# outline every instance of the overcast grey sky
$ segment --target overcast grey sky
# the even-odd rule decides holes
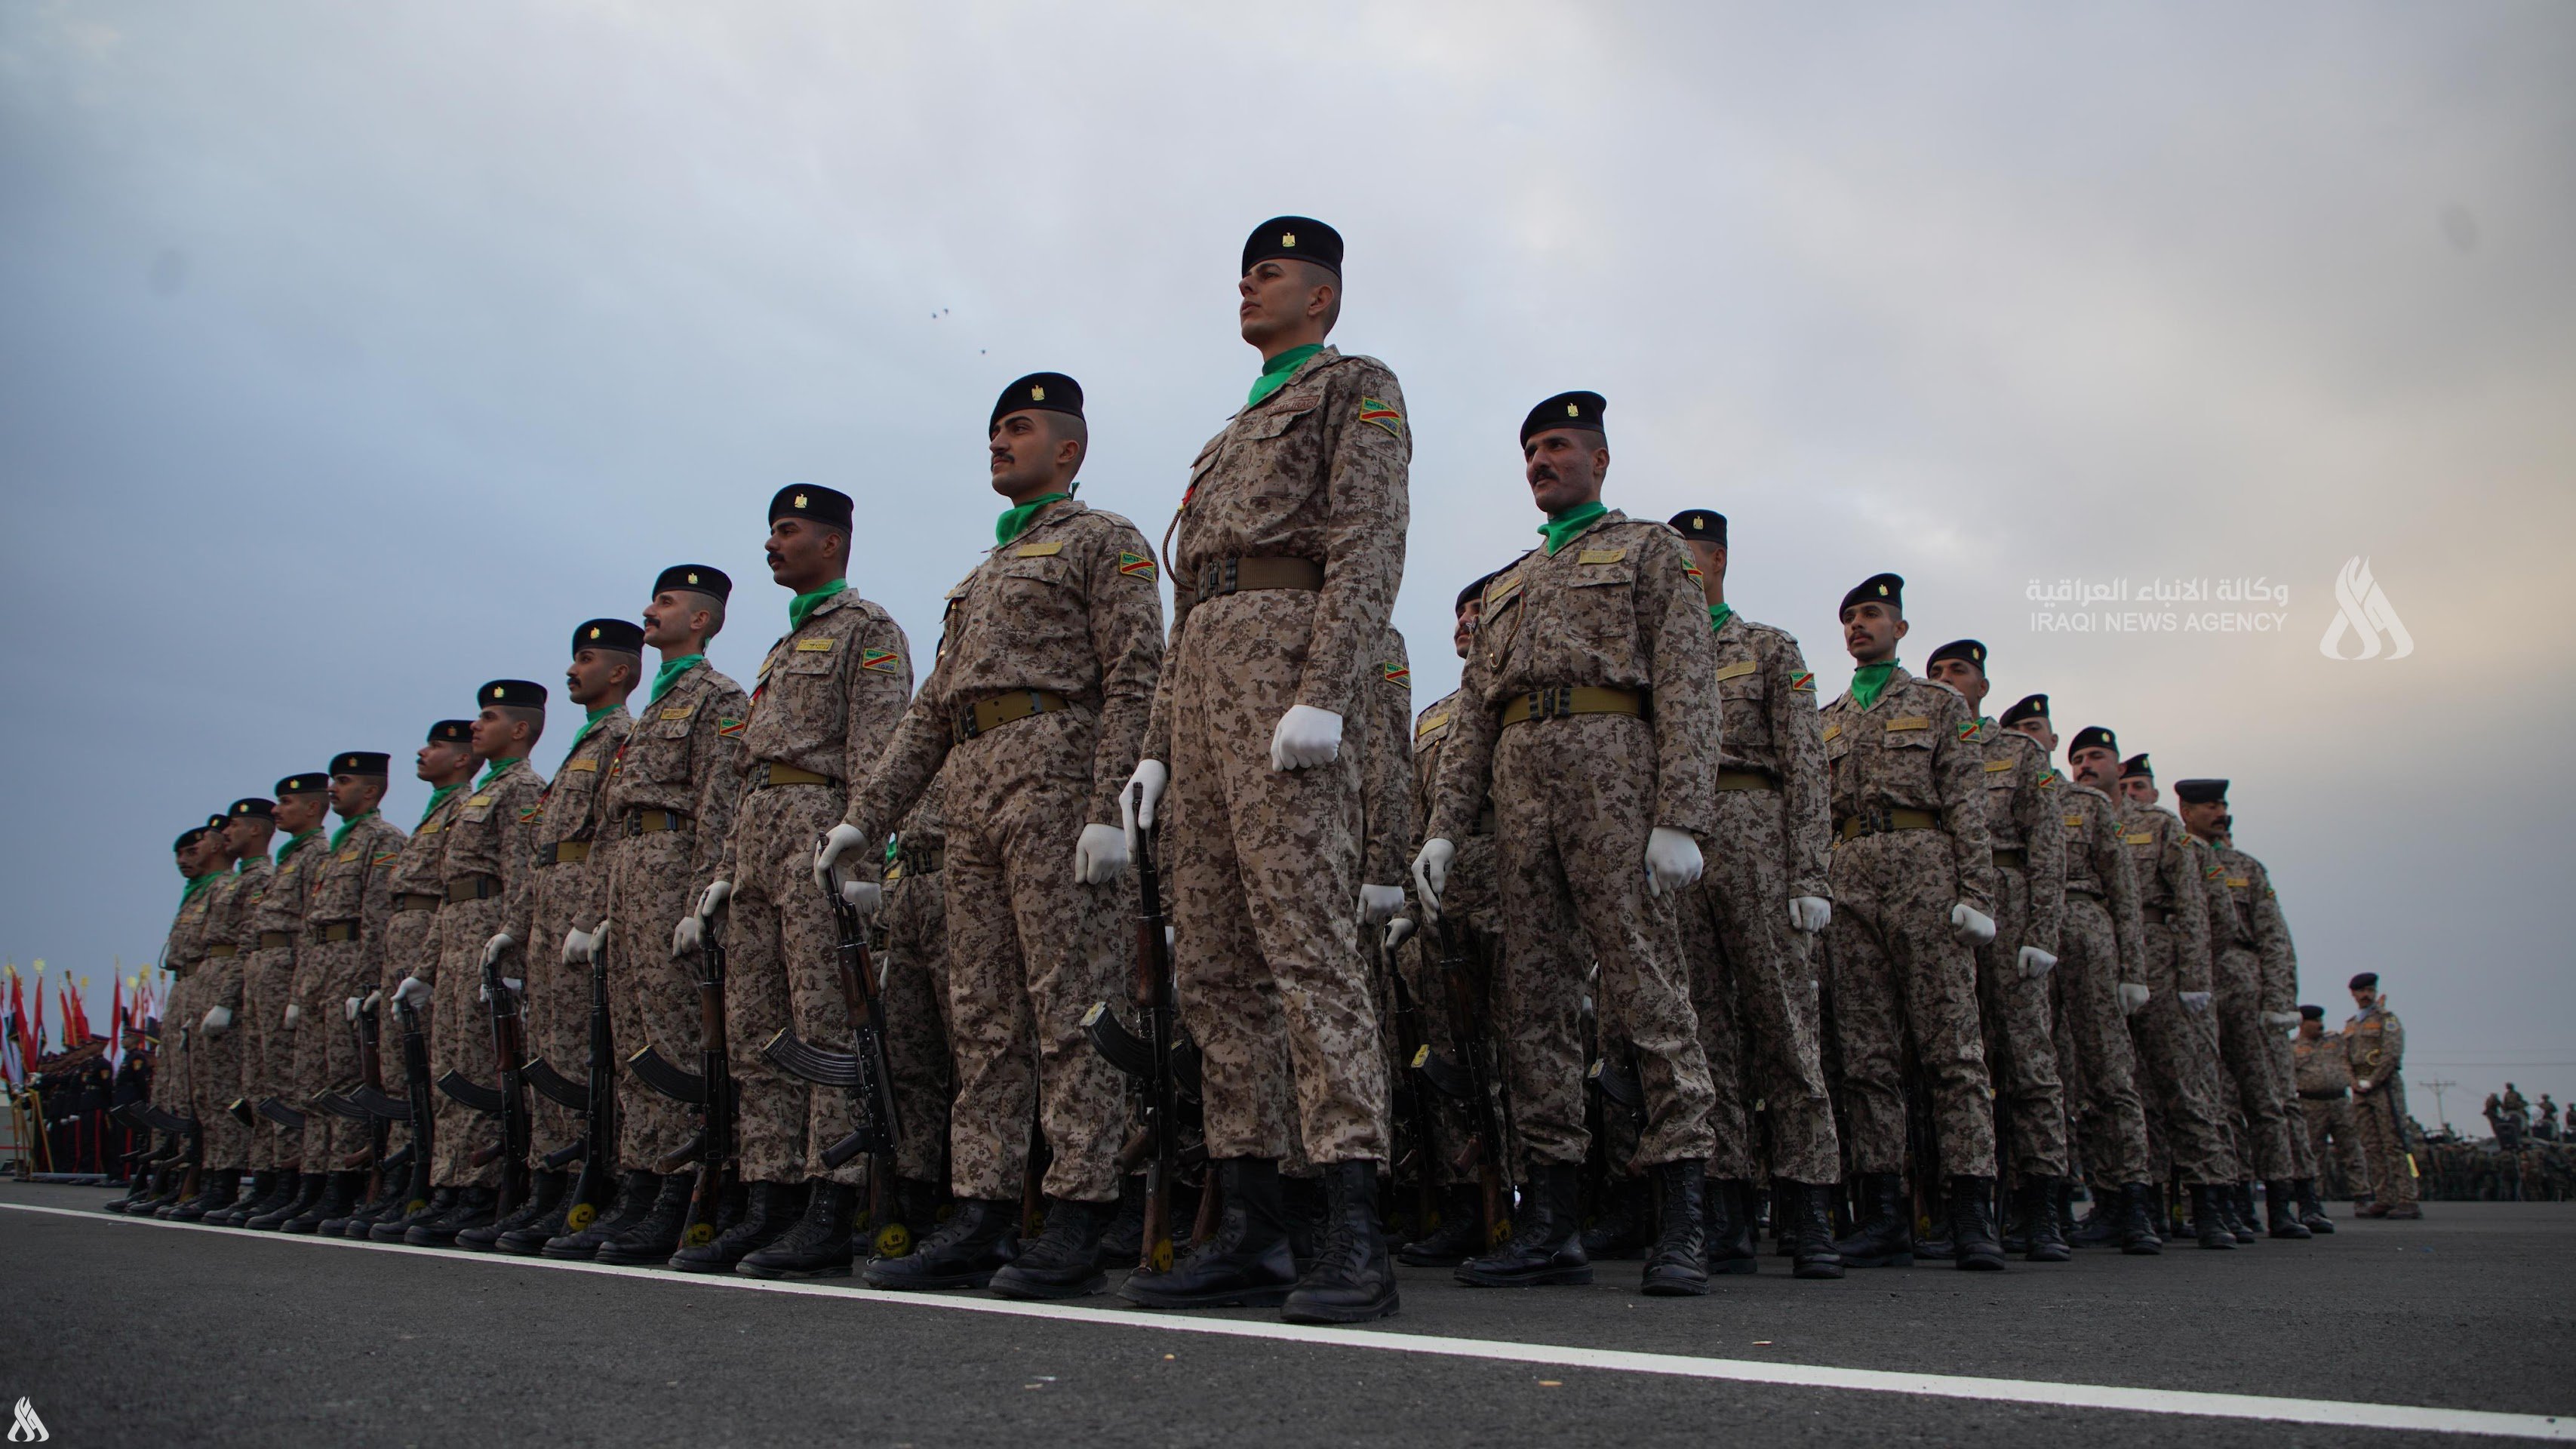
[[[1989,642],[2000,701],[2046,689],[2062,724],[2110,723],[2165,776],[2231,775],[2241,843],[2270,863],[2302,950],[2304,996],[2345,1015],[2344,977],[2377,968],[2411,1027],[2415,1077],[2576,1093],[2576,988],[2565,920],[2576,797],[2546,735],[2576,710],[2576,669],[2551,627],[2576,498],[2576,9],[2563,4],[1998,7],[852,5],[26,5],[0,10],[0,595],[13,626],[0,955],[95,971],[155,954],[176,892],[167,840],[204,812],[350,747],[403,751],[490,676],[558,679],[572,623],[635,610],[662,564],[712,561],[742,582],[716,664],[745,677],[784,611],[758,560],[766,498],[786,481],[828,483],[861,500],[853,582],[894,609],[925,668],[941,595],[990,539],[982,422],[1004,381],[1046,367],[1084,382],[1095,441],[1083,497],[1162,536],[1196,449],[1240,401],[1258,360],[1233,334],[1232,286],[1243,233],[1281,211],[1329,219],[1350,245],[1340,346],[1384,358],[1403,379],[1416,445],[1404,626],[1421,704],[1450,687],[1449,597],[1534,538],[1514,429],[1539,396],[1589,386],[1610,399],[1611,502],[1654,517],[1702,504],[1732,515],[1737,607],[1797,632],[1830,692],[1847,677],[1832,610],[1849,584],[1882,567],[1909,577],[1909,662],[1963,633]],[[2042,632],[2032,615],[2101,612],[2026,597],[2075,577],[2095,582],[2246,578],[2289,589],[2278,630],[2248,635]],[[2416,646],[2405,659],[2323,658],[2337,570],[2363,556]],[[387,813],[407,825],[427,791],[403,779]],[[552,766],[578,718],[564,707],[538,761]]]

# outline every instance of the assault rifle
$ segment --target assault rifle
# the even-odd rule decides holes
[[[836,966],[853,1036],[853,1051],[845,1055],[798,1040],[791,1026],[782,1028],[761,1050],[764,1057],[783,1070],[806,1081],[848,1089],[855,1118],[855,1131],[820,1154],[826,1168],[837,1168],[864,1152],[874,1160],[869,1177],[869,1222],[881,1228],[892,1220],[893,1159],[899,1123],[886,1051],[883,1000],[867,944],[866,926],[857,908],[845,899],[832,880],[822,885],[831,905],[837,927]]]
[[[1130,1034],[1104,1002],[1093,1004],[1082,1022],[1096,1050],[1134,1083],[1142,1099],[1138,1130],[1117,1154],[1122,1172],[1142,1165],[1146,1181],[1140,1271],[1168,1271],[1173,1261],[1173,1191],[1180,1155],[1178,1112],[1180,1092],[1174,1057],[1177,1017],[1174,973],[1150,832],[1139,826],[1132,858],[1138,886],[1137,943],[1132,999],[1144,1036]],[[1132,791],[1133,813],[1142,815],[1142,786]]]
[[[481,969],[497,1072],[497,1088],[486,1088],[453,1069],[439,1080],[438,1089],[475,1112],[498,1119],[499,1142],[473,1154],[469,1164],[478,1168],[498,1158],[501,1167],[495,1219],[509,1216],[528,1195],[528,1151],[531,1135],[529,1107],[524,1088],[525,1052],[523,1022],[518,999],[499,976],[497,961],[487,960]]]
[[[1463,1060],[1453,1063],[1425,1045],[1417,1050],[1413,1066],[1435,1089],[1467,1106],[1474,1131],[1452,1161],[1462,1171],[1472,1166],[1477,1171],[1485,1242],[1496,1247],[1508,1238],[1512,1183],[1508,1175],[1508,1148],[1496,1086],[1491,1077],[1490,1037],[1473,954],[1445,913],[1434,917],[1433,926],[1448,1003],[1452,1044]]]
[[[566,1232],[581,1233],[607,1204],[615,1190],[615,1122],[613,1041],[608,1002],[605,945],[594,947],[590,964],[591,994],[586,1080],[570,1082],[542,1059],[529,1062],[527,1072],[531,1086],[549,1099],[585,1117],[584,1135],[568,1147],[548,1155],[543,1164],[548,1171],[558,1171],[578,1159],[583,1167],[569,1194]]]
[[[628,1068],[642,1083],[665,1096],[700,1109],[702,1122],[698,1137],[653,1163],[654,1172],[669,1175],[694,1161],[698,1168],[682,1242],[690,1246],[704,1245],[715,1237],[734,1166],[734,1117],[737,1100],[728,1058],[725,1001],[726,951],[716,921],[706,920],[701,941],[702,972],[698,987],[700,1010],[700,1071],[693,1074],[667,1061],[648,1043],[627,1059]]]

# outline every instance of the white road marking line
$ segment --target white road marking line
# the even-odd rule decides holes
[[[65,1217],[101,1225],[131,1225],[222,1234],[241,1241],[313,1245],[437,1257],[445,1260],[622,1277],[662,1284],[769,1292],[1199,1335],[1302,1343],[1325,1346],[1807,1388],[1837,1389],[2068,1408],[2576,1442],[2576,1417],[1829,1367],[1212,1318],[937,1294],[902,1293],[813,1282],[787,1282],[377,1243],[269,1233],[103,1214],[94,1211],[0,1202],[0,1210]]]

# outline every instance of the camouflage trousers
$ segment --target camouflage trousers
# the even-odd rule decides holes
[[[283,1019],[297,968],[292,947],[264,947],[241,954],[242,999],[231,1034],[240,1040],[238,1096],[254,1109],[269,1097],[285,1098],[292,1093],[292,1036]],[[252,1170],[294,1169],[300,1160],[301,1136],[256,1113],[247,1136],[248,1164]]]
[[[161,1003],[159,1036],[149,1090],[149,1101],[154,1107],[183,1117],[192,1111],[181,1034],[182,1027],[192,1028],[203,1013],[201,1007],[191,1016],[190,1005],[195,995],[189,975],[174,971]]]
[[[1984,1049],[1996,1090],[1998,1137],[2008,1148],[2006,1166],[2024,1177],[2064,1177],[2069,1173],[2065,1121],[2066,1099],[2055,1051],[2050,981],[2025,979],[2019,970],[2018,951],[2025,944],[2049,946],[2029,939],[2029,884],[2025,870],[1999,862],[1996,868],[1996,937],[1976,951]]]
[[[563,942],[570,929],[582,882],[578,873],[594,868],[586,861],[547,865],[538,870],[530,939],[517,949],[525,970],[524,1029],[528,1054],[574,1082],[583,1082],[587,1075],[590,999],[588,966],[563,961]],[[532,1159],[538,1161],[577,1142],[584,1133],[585,1115],[532,1090]]]
[[[1715,1094],[1700,1036],[1675,894],[1652,895],[1642,860],[1654,819],[1656,748],[1649,724],[1633,716],[1600,714],[1531,721],[1504,729],[1495,745],[1493,789],[1500,852],[1498,882],[1504,921],[1507,1066],[1522,1148],[1532,1165],[1581,1162],[1589,1146],[1583,1099],[1587,1069],[1578,1031],[1587,966],[1599,963],[1597,1006],[1602,1038],[1622,1037],[1634,1050],[1648,1118],[1630,1162],[1637,1170],[1682,1160],[1705,1162],[1716,1147],[1709,1118]]]
[[[1783,797],[1777,790],[1721,790],[1717,796],[1720,832],[1701,880],[1680,899],[1681,930],[1691,965],[1692,997],[1714,1093],[1711,1119],[1715,1148],[1707,1171],[1714,1178],[1752,1180],[1761,1174],[1752,1116],[1757,1102],[1770,1122],[1769,1173],[1792,1183],[1831,1184],[1840,1178],[1840,1146],[1820,1056],[1819,985],[1813,940],[1789,922]]]
[[[2087,1181],[2099,1189],[2150,1181],[2144,1110],[2137,1081],[2136,1055],[2118,997],[2120,970],[2115,929],[2108,910],[2096,896],[2069,891],[2062,912],[2058,966],[2050,978],[2058,1026],[2060,1065],[2072,1135]]]
[[[700,1071],[702,1006],[699,991],[705,960],[696,950],[676,959],[671,950],[674,928],[698,904],[694,863],[698,842],[692,830],[616,835],[594,845],[591,867],[604,872],[607,979],[614,1051],[623,1063],[648,1047],[673,1066],[692,1073]],[[628,1070],[613,1073],[618,1105],[618,1162],[628,1170],[643,1170],[686,1145],[699,1129],[693,1109],[647,1086]]]
[[[487,1089],[501,1085],[488,1003],[483,1000],[482,954],[488,939],[499,930],[503,904],[498,896],[449,902],[436,913],[437,975],[434,984],[435,1015],[446,1026],[431,1038],[431,1077],[434,1084],[452,1071]],[[497,1187],[501,1182],[500,1118],[470,1109],[441,1090],[436,1092],[432,1181],[438,1187]],[[496,965],[496,975],[505,978],[521,976],[526,944],[511,947]],[[472,1159],[485,1151],[497,1154],[477,1168]]]
[[[2297,1176],[2283,1095],[2270,1050],[2271,1040],[2283,1035],[2262,1023],[2258,959],[2253,951],[2229,947],[2216,954],[2213,1009],[2218,1030],[2221,1070],[2233,1088],[2250,1153],[2240,1153],[2239,1167],[2269,1181]]]
[[[2300,1099],[2296,1085],[2295,1056],[2286,1030],[2266,1030],[2263,1035],[2273,1077],[2281,1094],[2293,1166],[2293,1174],[2297,1179],[2313,1181],[2319,1174],[2319,1160],[2314,1151],[2310,1133],[2303,1128],[2299,1107]]]
[[[417,975],[434,982],[437,963],[437,911],[431,910],[408,911],[397,909],[387,920],[380,978],[374,989],[381,992],[377,1021],[380,1070],[386,1091],[398,1098],[406,1096],[406,1065],[402,1019],[394,999],[397,988],[406,977]],[[415,1006],[431,1062],[433,1082],[436,1076],[436,1013],[433,999]],[[406,1147],[412,1136],[407,1120],[389,1123],[386,1150],[389,1155]]]
[[[190,1048],[198,1059],[193,1065],[190,1098],[194,1113],[202,1125],[203,1149],[202,1165],[209,1170],[246,1170],[250,1162],[252,1131],[230,1114],[230,1105],[241,1097],[245,1034],[240,1028],[245,1009],[242,998],[242,956],[208,958],[199,968],[200,991],[190,1005],[192,1017],[184,1023],[190,1031]],[[221,1004],[234,1014],[234,1026],[219,1035],[209,1035],[202,1024],[207,1011]]]
[[[2321,1166],[2331,1160],[2339,1165],[2347,1192],[2356,1197],[2368,1194],[2372,1180],[2369,1164],[2364,1153],[2349,1092],[2329,1097],[2302,1097],[2298,1100],[2304,1135],[2310,1145],[2314,1160]],[[2312,1179],[2323,1179],[2322,1170],[2306,1174]]]
[[[2151,993],[2148,1001],[2129,1020],[2149,1103],[2151,1141],[2162,1145],[2161,1157],[2187,1186],[2235,1182],[2238,1171],[2220,1117],[2216,1039],[2207,1017],[2188,1014],[2179,1000],[2175,962],[2177,943],[2170,926],[2151,920],[2145,924],[2146,957],[2141,974]]]
[[[2390,1207],[2416,1202],[2419,1196],[2418,1168],[2392,1114],[2393,1099],[2386,1087],[2370,1093],[2355,1093],[2351,1105],[2368,1170],[2369,1189],[2373,1202]]]
[[[846,1089],[812,1085],[772,1065],[760,1052],[780,1029],[791,1027],[809,1045],[847,1054],[855,1041],[837,970],[838,927],[827,895],[812,876],[815,843],[842,815],[846,804],[839,786],[795,784],[756,789],[745,795],[733,829],[734,886],[725,927],[728,1056],[738,1101],[736,1136],[742,1180],[785,1183],[826,1179],[855,1186],[865,1181],[864,1155],[827,1171],[821,1154],[855,1130],[855,1113]]]
[[[1994,1097],[1984,1055],[1974,956],[1950,934],[1949,913],[1959,897],[1950,835],[1938,829],[1896,831],[1858,837],[1835,847],[1829,875],[1834,904],[1826,938],[1831,955],[1834,1027],[1842,1062],[1851,1164],[1855,1172],[1902,1172],[1907,1150],[1906,1110],[1901,1070],[1903,1040],[1909,1036],[1930,1097],[1941,1173],[1987,1177],[1995,1175]]]
[[[899,1176],[932,1184],[946,1183],[952,1103],[957,1093],[957,1073],[950,1046],[951,977],[943,870],[923,868],[925,858],[906,858],[899,876],[889,880],[885,908],[886,942],[883,962],[888,1064],[900,1122],[896,1159]]]
[[[1273,770],[1267,748],[1277,722],[1296,698],[1318,595],[1296,590],[1256,590],[1217,597],[1197,606],[1166,673],[1171,703],[1170,784],[1164,799],[1178,999],[1183,1023],[1202,1051],[1206,1141],[1211,1157],[1287,1158],[1292,1148],[1287,1104],[1295,1103],[1296,1139],[1312,1162],[1386,1161],[1387,1077],[1370,974],[1358,944],[1362,807],[1359,750],[1347,747],[1329,764],[1295,771]]]
[[[325,942],[310,937],[299,955],[294,997],[299,1008],[299,1022],[293,1033],[293,1092],[289,1100],[308,1114],[304,1136],[305,1172],[341,1171],[348,1158],[366,1149],[370,1137],[369,1124],[320,1110],[311,1104],[317,1096],[356,1084],[361,1075],[355,1025],[348,1020],[345,1003],[374,989],[366,979],[365,947],[361,941]]]
[[[1442,972],[1435,933],[1424,929],[1400,950],[1398,966],[1416,1011],[1422,1042],[1444,1059],[1464,1065],[1454,1020],[1460,1003],[1452,1000],[1453,985]],[[1434,1140],[1426,1148],[1425,1168],[1438,1185],[1467,1185],[1478,1181],[1478,1163],[1461,1160],[1462,1151],[1479,1129],[1473,1105],[1444,1095],[1411,1069],[1411,1062],[1391,1058],[1393,1069],[1413,1076],[1412,1089],[1426,1095]],[[1464,912],[1451,925],[1468,936],[1463,943],[1472,959],[1463,986],[1467,999],[1482,1011],[1488,1051],[1484,1067],[1489,1084],[1504,1080],[1500,1035],[1505,1020],[1498,934],[1471,924],[1474,917]],[[1513,1153],[1516,1145],[1506,1143],[1502,1152]],[[1507,1154],[1501,1161],[1519,1160]]]

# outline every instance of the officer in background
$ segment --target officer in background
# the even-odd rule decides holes
[[[2343,1035],[2354,1084],[2354,1113],[2370,1170],[2371,1202],[2359,1211],[2362,1217],[2420,1219],[2418,1171],[2404,1117],[2404,1090],[2401,1072],[2404,1043],[2403,1026],[2378,990],[2378,974],[2365,971],[2352,977],[2348,987],[2359,1011],[2345,1025]]]
[[[2304,1004],[2299,1007],[2300,1025],[2291,1045],[2303,1128],[2321,1165],[2328,1160],[2330,1150],[2340,1170],[2344,1195],[2355,1200],[2369,1197],[2371,1169],[2363,1151],[2351,1092],[2353,1078],[2346,1040],[2340,1033],[2328,1033],[2323,1026],[2325,1011],[2321,1005]],[[2310,1221],[2311,1231],[2332,1232],[2331,1224],[2320,1230]],[[2322,1217],[2322,1203],[2313,1204]]]

